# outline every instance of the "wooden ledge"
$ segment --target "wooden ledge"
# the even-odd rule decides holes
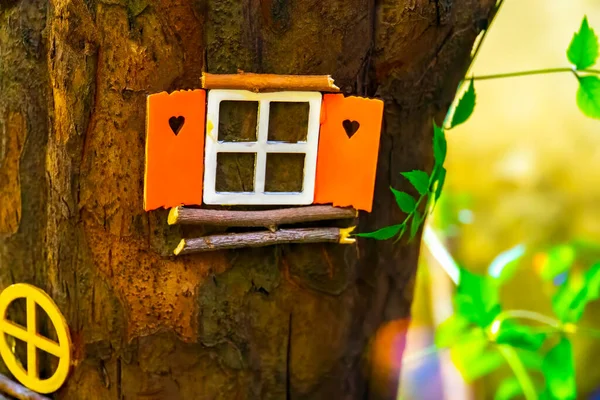
[[[211,251],[242,248],[253,247],[262,247],[280,244],[301,243],[331,243],[350,244],[355,243],[355,239],[350,237],[351,233],[356,227],[349,228],[317,228],[287,229],[279,230],[274,232],[268,231],[214,235],[190,239],[182,239],[178,246],[174,251],[174,255],[183,255]]]
[[[241,71],[237,74],[213,74],[202,72],[201,85],[203,89],[228,89],[247,90],[255,92],[268,91],[308,91],[331,92],[338,92],[341,90],[334,84],[334,80],[328,75],[286,75],[264,74],[246,73]]]
[[[177,207],[170,210],[168,220],[169,225],[181,224],[194,225],[208,225],[230,227],[266,227],[273,230],[279,225],[328,220],[347,219],[352,219],[358,217],[358,212],[351,208],[340,208],[327,205],[318,205],[314,206],[299,207],[259,211],[242,211],[220,210],[196,209],[181,207]]]

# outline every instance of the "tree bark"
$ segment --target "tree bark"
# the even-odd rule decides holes
[[[201,73],[236,73],[237,69],[256,73],[331,75],[344,93],[380,97],[386,102],[373,213],[360,213],[358,231],[368,231],[400,221],[401,217],[388,186],[411,191],[398,172],[432,167],[432,118],[443,115],[467,66],[473,41],[491,16],[496,0],[121,0],[0,0],[0,289],[17,282],[33,283],[51,295],[67,318],[72,333],[74,363],[70,377],[55,399],[394,399],[398,369],[411,302],[419,245],[361,240],[356,245],[300,244],[173,257],[172,252],[182,237],[195,237],[203,228],[167,225],[167,211],[143,212],[143,187],[146,96],[154,92],[199,88]],[[239,174],[236,164],[225,164],[224,174]],[[40,370],[51,373],[52,360],[46,361]],[[10,317],[22,318],[23,309],[14,309]]]

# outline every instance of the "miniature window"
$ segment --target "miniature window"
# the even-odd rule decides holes
[[[208,94],[207,121],[205,155],[204,200],[205,204],[240,205],[304,205],[313,203],[314,195],[319,129],[320,125],[321,92],[291,92],[257,93],[241,90],[210,90]],[[269,126],[271,106],[280,107],[280,103],[296,103],[302,108],[308,107],[308,117],[306,123],[306,135],[302,132],[296,135],[297,139],[290,141],[278,140],[277,132],[270,132]],[[221,113],[222,102],[231,108],[231,102],[250,102],[258,103],[256,121],[256,138],[236,140],[240,136],[230,132],[220,132],[224,124],[219,123],[220,117],[228,118],[229,113]],[[235,182],[236,177],[224,177],[221,161],[228,159],[239,159],[238,165],[240,182]],[[282,158],[291,161],[296,166],[303,162],[303,168],[294,168],[295,171],[303,171],[301,177],[298,172],[288,173],[277,168],[277,161]],[[301,184],[282,185],[287,179],[299,181]],[[248,109],[247,103],[243,103],[239,106]],[[248,176],[253,181],[251,185],[246,181]],[[241,133],[243,138],[249,136]]]

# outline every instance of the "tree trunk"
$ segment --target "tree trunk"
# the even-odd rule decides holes
[[[432,118],[443,115],[467,66],[473,41],[492,15],[494,0],[243,0],[0,0],[0,289],[17,282],[27,282],[42,288],[56,301],[68,321],[72,333],[74,363],[70,377],[55,397],[69,399],[394,399],[419,250],[418,242],[396,244],[359,240],[357,245],[301,244],[173,257],[172,252],[181,238],[200,231],[167,225],[167,211],[143,212],[143,188],[146,96],[155,92],[199,88],[201,71],[216,73],[254,72],[288,74],[331,74],[345,93],[382,98],[386,102],[373,213],[359,215],[359,232],[397,223],[402,218],[388,187],[411,190],[398,172],[414,169],[431,169]],[[40,367],[47,373],[51,370],[51,359]],[[12,312],[16,319],[23,310]]]

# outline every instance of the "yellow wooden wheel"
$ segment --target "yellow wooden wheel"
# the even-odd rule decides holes
[[[0,293],[0,354],[11,373],[26,387],[39,393],[51,393],[60,388],[69,374],[71,352],[70,354],[71,342],[68,327],[64,317],[52,299],[42,290],[29,284],[19,283],[10,286]],[[38,368],[37,349],[51,354],[58,358],[58,366],[52,377],[45,379],[40,379]],[[57,333],[58,343],[39,334],[37,330],[36,315],[36,303],[48,316]],[[10,304],[15,300],[24,297],[26,301],[26,328],[7,319],[7,311]],[[27,369],[25,370],[11,349],[7,341],[7,334],[26,343],[27,347]]]

